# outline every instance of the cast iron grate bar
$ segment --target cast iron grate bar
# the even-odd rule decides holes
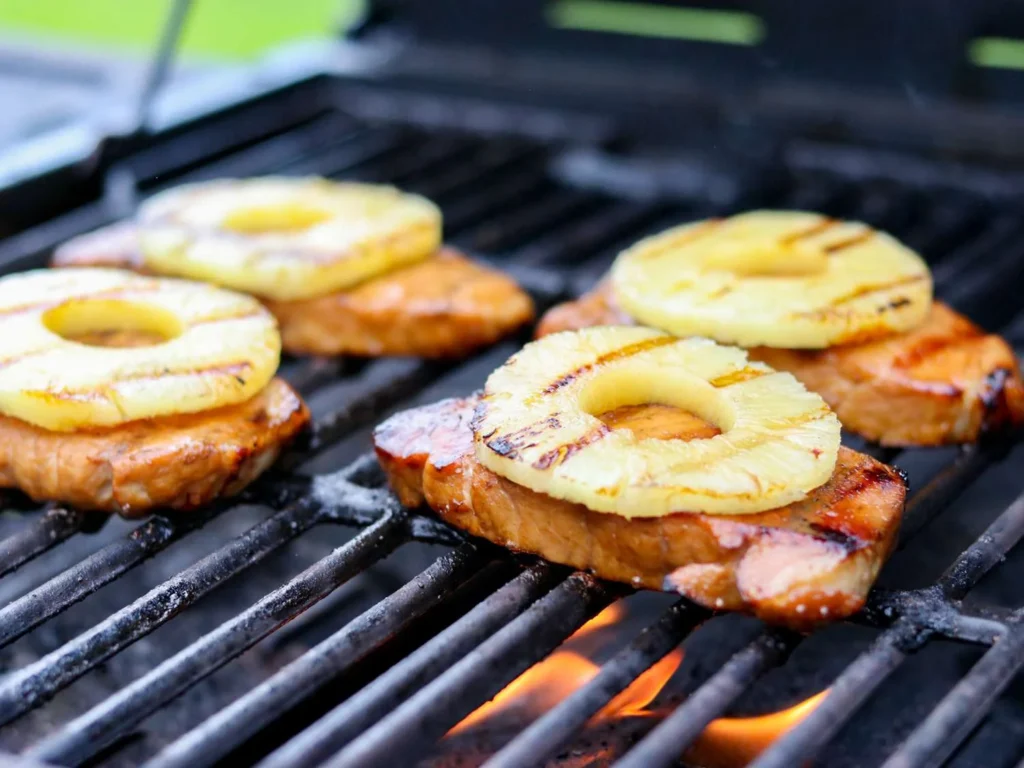
[[[129,644],[146,635],[217,586],[314,526],[324,522],[362,523],[396,504],[381,492],[373,492],[348,484],[343,470],[329,480],[335,486],[348,486],[361,492],[332,496],[324,493],[305,496],[228,543],[86,632],[31,664],[0,680],[0,723],[6,723],[52,697],[56,692]]]
[[[36,524],[24,527],[0,543],[0,577],[4,576],[73,535],[80,530],[87,515],[77,510],[56,506],[46,510]]]
[[[782,737],[753,764],[758,768],[780,768],[798,764],[811,757],[851,719],[860,706],[903,661],[908,653],[916,649],[929,639],[933,629],[927,624],[928,610],[922,622],[910,613],[902,617],[889,629],[882,633],[871,648],[855,660],[835,681],[821,704],[800,723]],[[961,598],[1024,534],[1024,495],[1021,495],[945,573],[938,586],[947,598]]]
[[[757,679],[771,668],[782,663],[799,642],[799,637],[793,633],[777,630],[769,630],[738,652],[658,725],[635,747],[617,763],[617,768],[651,768],[676,764],[684,749],[696,739],[711,722],[722,714]]]
[[[44,761],[75,763],[84,761],[161,706],[256,643],[279,626],[324,597],[349,578],[391,553],[409,538],[407,514],[392,509],[354,538],[260,601],[88,712],[66,725],[43,743],[32,748],[27,754]],[[469,544],[448,557],[444,567],[447,580],[463,579],[481,564],[481,557]]]
[[[172,744],[147,764],[154,767],[191,766],[221,758],[246,738],[252,736],[272,719],[333,678],[344,672],[467,580],[485,562],[472,544],[466,544],[440,558],[420,575],[391,596],[379,602],[291,664]]]
[[[473,608],[470,612],[311,725],[262,761],[261,768],[311,768],[319,764],[384,716],[393,708],[395,701],[403,699],[436,677],[476,647],[486,638],[512,620],[543,594],[557,584],[555,568],[540,561]]]
[[[996,700],[1011,682],[1024,664],[1024,634],[1019,624],[1015,624],[1009,634],[994,645],[928,716],[924,722],[884,764],[882,768],[909,768],[928,765],[941,765],[989,712]]]
[[[396,751],[406,754],[422,754],[456,723],[535,663],[547,655],[586,621],[611,602],[621,591],[619,587],[601,585],[589,576],[579,573],[571,576],[504,628],[410,698],[325,764],[331,768],[350,766],[365,768],[390,764]]]
[[[547,759],[557,752],[589,719],[643,673],[677,647],[682,640],[712,614],[710,612],[682,599],[666,611],[658,621],[646,629],[631,643],[602,666],[595,677],[532,724],[507,746],[485,763],[484,768],[513,768],[517,766],[543,765]]]

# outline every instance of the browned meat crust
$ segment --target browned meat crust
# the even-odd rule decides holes
[[[274,462],[282,449],[309,421],[309,412],[299,396],[284,381],[274,378],[263,391],[245,403],[205,412],[139,421],[111,428],[64,433],[51,432],[10,417],[0,416],[0,487],[19,488],[36,501],[54,500],[83,509],[116,512],[129,517],[140,516],[155,508],[195,509],[217,498],[238,493]]]
[[[369,281],[350,290],[304,301],[284,302],[267,301],[267,305],[280,321],[284,348],[290,352],[311,354],[402,355],[430,358],[460,357],[498,340],[534,319],[533,301],[511,278],[477,263],[450,249],[443,249],[431,259]]]
[[[874,441],[893,446],[953,444],[975,442],[986,429],[1024,423],[1024,390],[1017,360],[1010,346],[999,336],[985,332],[944,304],[935,303],[927,321],[916,330],[884,339],[814,351],[772,349],[761,347],[750,350],[751,359],[761,360],[776,369],[791,372],[810,389],[820,394],[836,412],[845,427]],[[595,325],[634,324],[633,320],[617,306],[607,281],[579,299],[552,308],[540,321],[536,336]]]
[[[354,288],[318,298],[285,302],[268,300],[264,302],[279,321],[284,351],[294,354],[380,356],[412,356],[426,358],[459,358],[501,339],[532,320],[535,312],[530,297],[510,278],[445,247],[432,258],[369,281]],[[142,271],[133,225],[118,224],[70,241],[54,251],[52,266],[108,266]]]
[[[425,502],[450,524],[512,549],[538,554],[552,561],[591,571],[602,577],[649,588],[674,590],[709,608],[750,612],[768,621],[801,628],[851,615],[863,605],[867,593],[895,541],[907,489],[896,471],[870,458],[843,447],[832,479],[801,502],[756,515],[716,516],[681,512],[660,518],[628,519],[546,496],[504,479],[480,465],[473,455],[471,425],[476,400],[456,398],[398,414],[380,425],[374,435],[376,453],[402,503],[413,507]],[[708,426],[688,414],[670,417],[665,406],[656,406],[656,419],[643,406],[603,416],[607,424],[663,436],[699,436]],[[666,419],[677,418],[678,429],[668,429]]]

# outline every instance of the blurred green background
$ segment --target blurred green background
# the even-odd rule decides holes
[[[182,49],[185,53],[207,58],[246,59],[255,57],[265,50],[290,40],[328,36],[354,19],[362,5],[361,0],[193,0],[193,8],[183,35]],[[36,36],[84,43],[94,47],[118,48],[124,50],[145,50],[155,43],[169,6],[168,0],[0,0],[0,34],[10,37]]]

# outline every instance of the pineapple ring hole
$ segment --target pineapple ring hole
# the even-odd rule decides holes
[[[181,335],[185,329],[178,317],[168,309],[149,304],[113,299],[87,299],[67,301],[45,312],[42,317],[43,324],[48,330],[66,340],[90,346],[107,347],[131,347],[154,346],[167,342]]]
[[[297,202],[288,202],[271,205],[251,206],[235,209],[224,218],[222,225],[227,229],[240,234],[249,235],[302,232],[333,218],[334,214],[324,208]]]
[[[717,243],[702,256],[701,264],[704,269],[727,271],[741,277],[801,277],[824,273],[828,267],[828,255],[824,249],[814,244],[793,243],[789,244],[739,241],[728,243]]]
[[[707,439],[722,433],[720,429],[710,422],[691,412],[678,407],[661,403],[648,403],[639,405],[625,405],[597,414],[596,417],[612,430],[630,430],[637,438],[662,440],[675,439],[686,440]]]
[[[736,420],[735,406],[707,381],[683,371],[666,372],[656,366],[649,369],[634,362],[629,365],[612,366],[593,374],[580,391],[578,402],[582,411],[598,419],[611,429],[629,430],[637,440],[653,439],[658,440],[678,439],[685,440],[709,439],[729,431]]]

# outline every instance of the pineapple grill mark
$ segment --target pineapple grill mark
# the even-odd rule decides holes
[[[653,260],[682,245],[688,245],[706,236],[724,224],[726,220],[719,218],[712,218],[707,220],[663,244],[661,248],[653,249],[641,255],[644,260]]]
[[[0,369],[4,368],[23,361],[24,360],[39,356],[53,350],[49,347],[35,350],[10,358],[0,360]]]
[[[606,425],[601,424],[574,441],[560,446],[545,453],[533,463],[533,467],[540,470],[545,470],[564,462],[587,446],[601,439],[611,431]]]
[[[672,336],[660,336],[631,344],[598,357],[591,363],[582,366],[564,375],[547,386],[541,393],[546,394],[552,394],[567,385],[580,376],[591,370],[613,362],[623,360],[649,350],[675,343],[679,340]]]
[[[716,388],[721,388],[759,378],[771,372],[767,370],[750,367],[746,367],[726,374],[709,381],[712,387]]]
[[[840,223],[837,219],[825,218],[824,220],[806,229],[782,237],[779,242],[780,246],[790,245],[800,240],[823,234]],[[843,240],[823,245],[822,249],[827,253],[832,254],[869,240],[876,234],[875,230],[866,226],[863,230]]]
[[[788,245],[805,238],[820,234],[835,226],[839,221],[826,217],[819,222],[804,230],[800,230],[782,237],[779,242],[780,245]]]
[[[77,295],[58,300],[44,301],[4,308],[0,308],[0,317],[3,317],[54,308],[69,301],[89,301],[107,299],[122,299],[129,302],[134,294],[147,294],[156,292],[160,288],[158,284],[154,283],[150,285],[134,285],[128,289],[121,286],[83,295]]]
[[[127,381],[137,381],[159,379],[168,376],[204,376],[219,373],[231,376],[243,386],[245,382],[244,373],[251,369],[251,364],[247,362],[241,362],[225,365],[211,366],[207,368],[193,369],[172,372],[166,369],[158,373],[123,376],[114,381],[112,386]],[[44,400],[55,401],[82,402],[109,399],[108,391],[111,385],[105,385],[96,390],[84,391],[65,390],[60,392],[30,391],[25,394]]]
[[[875,293],[880,293],[895,288],[904,287],[928,280],[928,275],[918,274],[887,283],[863,286],[857,290],[837,298],[830,302],[829,308],[834,309],[842,305]],[[829,313],[829,309],[823,309],[810,312],[795,313],[793,317],[814,317]],[[889,305],[879,308],[879,311],[883,311],[894,306],[903,306],[910,302],[905,299],[896,299]]]
[[[188,323],[188,327],[194,327],[200,325],[207,325],[230,321],[241,320],[258,317],[262,315],[263,311],[257,308],[256,310],[224,315],[215,315],[207,317],[199,318]]]
[[[824,249],[827,253],[832,254],[869,240],[874,237],[875,231],[867,227],[865,230],[844,240],[824,246]]]
[[[483,436],[488,447],[500,456],[507,458],[515,458],[519,456],[521,450],[527,448],[535,446],[537,442],[525,442],[533,438],[538,437],[548,430],[556,430],[561,428],[561,423],[558,419],[557,414],[553,414],[540,421],[532,424],[493,440],[487,439],[493,436],[493,432]]]

